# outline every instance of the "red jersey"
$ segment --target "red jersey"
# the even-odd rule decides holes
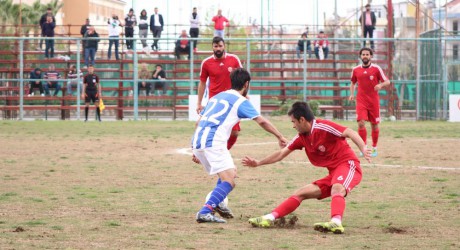
[[[359,162],[358,158],[347,142],[345,137],[341,136],[346,127],[327,120],[315,119],[312,123],[311,131],[308,135],[304,134],[298,134],[288,145],[288,149],[292,151],[295,150],[300,150],[304,148],[310,162],[317,167],[325,167],[330,170],[335,168],[340,164],[352,160]]]
[[[215,22],[214,28],[217,30],[224,30],[224,23],[229,23],[228,19],[227,19],[223,16],[214,16],[212,19],[213,22]]]
[[[237,56],[233,54],[225,53],[222,58],[216,58],[214,55],[204,59],[201,65],[200,80],[205,83],[209,76],[209,98],[210,98],[221,92],[231,89],[231,85],[230,74],[235,68],[241,68],[242,64]]]
[[[388,80],[383,71],[379,66],[371,63],[369,67],[364,67],[360,65],[353,68],[351,79],[351,82],[358,83],[358,90],[356,100],[359,105],[371,106],[375,106],[379,107],[379,92],[374,90],[374,87],[381,82]],[[371,108],[370,106],[366,108]]]

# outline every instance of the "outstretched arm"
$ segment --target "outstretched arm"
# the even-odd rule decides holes
[[[350,138],[355,144],[363,154],[365,159],[370,163],[371,161],[371,157],[370,155],[372,150],[371,148],[367,148],[367,146],[359,135],[354,130],[347,128],[346,128],[344,132],[342,134],[343,137]]]
[[[242,159],[242,163],[244,166],[253,167],[257,167],[262,165],[271,164],[279,161],[283,159],[292,152],[288,147],[286,147],[273,153],[261,160],[260,161],[250,157],[246,156]]]
[[[270,133],[276,136],[279,142],[280,149],[286,146],[288,142],[288,141],[277,129],[271,122],[262,116],[259,116],[254,119],[255,123],[256,122],[265,130]]]

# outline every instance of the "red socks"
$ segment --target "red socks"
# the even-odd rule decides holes
[[[373,147],[377,147],[378,140],[379,136],[379,129],[374,129],[376,130],[372,130],[372,145]]]
[[[227,142],[227,149],[230,150],[234,144],[235,144],[237,140],[237,136],[230,135],[230,136]]]
[[[293,195],[284,201],[277,207],[272,211],[272,215],[274,215],[275,219],[283,217],[291,213],[297,209],[300,205],[301,204],[301,200],[300,197],[296,196]]]
[[[331,205],[331,218],[335,217],[336,216],[340,216],[342,219],[345,208],[345,198],[340,194],[336,194],[332,196]]]
[[[365,144],[367,144],[367,132],[366,127],[361,127],[363,128],[358,128],[358,133],[360,137],[361,137]]]

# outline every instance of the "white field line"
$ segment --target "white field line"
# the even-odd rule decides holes
[[[370,167],[392,168],[414,168],[422,170],[441,170],[460,171],[460,167],[453,167],[431,166],[411,166],[397,165],[385,164],[363,163],[365,164],[361,164],[361,166]],[[176,150],[176,153],[186,155],[193,156],[191,148],[181,148]],[[275,144],[278,142],[263,142],[259,143],[254,143],[236,144],[233,146],[249,146],[258,145]],[[283,163],[292,164],[300,164],[311,165],[311,163],[307,161],[282,161]],[[238,161],[241,159],[234,159],[234,161]]]

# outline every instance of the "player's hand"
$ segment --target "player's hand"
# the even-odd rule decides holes
[[[355,97],[354,99],[354,95],[350,95],[348,99],[350,101],[354,101]]]
[[[289,140],[284,137],[283,137],[279,139],[279,142],[278,142],[281,149],[287,146],[289,142]]]
[[[85,94],[83,92],[81,95],[82,100],[83,99],[85,98]]]
[[[194,155],[192,157],[192,161],[198,164],[200,164],[200,162],[198,158]]]
[[[372,148],[365,146],[361,149],[361,153],[362,152],[365,159],[370,163],[371,163],[371,158]]]
[[[242,159],[242,163],[244,166],[251,167],[257,167],[258,165],[258,161],[255,159],[247,156]]]
[[[197,105],[197,109],[196,107],[197,114],[200,114],[204,107],[201,105],[201,103],[200,103],[198,104]]]
[[[377,91],[378,91],[382,89],[382,85],[381,84],[377,84],[376,86],[375,84],[374,90]]]

